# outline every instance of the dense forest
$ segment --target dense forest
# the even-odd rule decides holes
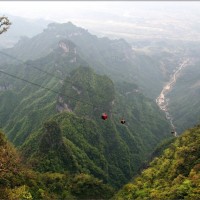
[[[147,169],[146,169],[137,177],[130,183],[125,185],[117,194],[113,199],[135,199],[139,200],[146,199],[158,199],[156,200],[167,199],[174,200],[178,199],[199,200],[200,190],[199,191],[200,182],[200,126],[197,126],[186,131],[179,137],[175,141],[168,145],[169,147],[165,149],[163,153],[159,156],[154,158]]]
[[[28,163],[37,163],[36,169],[40,171],[54,171],[87,172],[109,183],[115,187],[118,187],[129,180],[137,171],[144,160],[148,158],[152,151],[152,148],[163,139],[169,136],[169,126],[163,114],[150,99],[135,91],[138,86],[119,83],[115,88],[113,83],[108,77],[95,74],[93,70],[87,67],[80,67],[71,71],[61,87],[59,95],[55,95],[51,92],[46,93],[43,89],[39,89],[34,86],[27,85],[20,90],[21,81],[15,82],[15,87],[18,87],[18,94],[8,90],[2,93],[5,103],[2,108],[7,109],[11,108],[10,103],[7,99],[10,98],[9,93],[14,96],[13,98],[19,100],[14,102],[15,111],[11,111],[11,115],[7,112],[10,119],[8,124],[6,120],[5,127],[8,138],[17,146],[21,149]],[[102,110],[107,112],[109,116],[109,120],[103,122],[100,118]],[[128,115],[127,124],[123,126],[120,122],[121,115]],[[26,77],[39,79],[39,74],[36,76],[31,72],[26,71]],[[49,77],[50,82],[47,82],[48,88],[52,85],[56,88],[55,80]],[[126,104],[126,109],[121,110],[121,106]],[[147,121],[145,126],[139,123]],[[61,136],[55,138],[54,134],[58,134]],[[129,95],[121,95],[130,91]],[[5,120],[6,116],[1,116]],[[45,83],[48,78],[44,79]],[[123,154],[123,159],[120,158]],[[75,99],[68,97],[74,97]]]
[[[0,151],[1,155],[0,160],[0,194],[1,199],[9,199],[11,200],[24,199],[79,199],[96,198],[98,195],[98,198],[107,199],[112,196],[114,191],[113,188],[106,185],[100,180],[88,174],[81,173],[77,174],[70,174],[66,172],[65,173],[53,172],[40,173],[31,169],[29,165],[24,165],[23,158],[17,150],[7,140],[2,132],[0,132]]]
[[[191,199],[198,200],[200,192],[199,189],[200,180],[199,155],[200,149],[199,145],[200,141],[200,127],[197,126],[186,131],[179,137],[164,143],[154,151],[154,156],[157,155],[149,165],[148,167],[141,172],[141,174],[134,178],[132,182],[127,184],[116,194],[116,191],[112,187],[105,184],[100,180],[86,173],[79,173],[59,172],[56,168],[56,162],[55,155],[51,154],[53,158],[51,165],[56,171],[46,172],[39,172],[30,168],[30,164],[25,164],[23,157],[7,140],[2,132],[0,134],[0,151],[1,155],[0,178],[0,183],[1,199],[59,199],[57,198],[66,199],[117,199],[175,199]],[[58,128],[55,122],[51,122],[51,128],[48,122],[44,125],[50,129],[49,134],[54,131],[57,132],[55,141],[57,141],[56,145],[51,143],[46,146],[40,147],[43,152],[59,148],[61,152],[60,156],[64,156],[63,150],[68,151],[62,142],[58,142],[61,138]],[[50,142],[44,136],[41,141]],[[68,154],[68,160],[71,158]]]

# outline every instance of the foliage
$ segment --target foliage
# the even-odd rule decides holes
[[[20,159],[16,152],[16,151],[12,145],[7,142],[5,137],[3,133],[1,131],[0,133],[0,156],[1,154],[0,161],[0,176],[3,180],[7,175],[8,174],[16,174],[20,165]]]
[[[175,140],[164,152],[160,157],[156,157],[150,164],[150,167],[143,171],[141,175],[135,178],[133,182],[126,185],[115,195],[114,199],[166,199],[170,199],[174,200],[179,199],[192,199],[196,200],[199,199],[200,192],[199,188],[200,184],[200,145],[199,147],[200,139],[200,125],[187,131]]]
[[[1,199],[12,200],[16,200],[21,199],[25,200],[38,199],[50,199],[79,199],[79,197],[86,198],[97,198],[102,197],[108,198],[112,196],[114,191],[111,187],[105,184],[101,181],[87,174],[71,175],[67,173],[39,173],[34,171],[27,165],[23,163],[20,155],[14,148],[6,139],[3,133],[0,133],[0,151],[1,155],[0,162],[1,163],[0,170],[0,189]]]
[[[9,189],[7,190],[8,194],[8,199],[13,200],[19,200],[17,199],[22,200],[20,199],[25,200],[31,200],[33,199],[31,194],[27,189],[25,185],[19,187],[17,187],[13,189]]]
[[[98,198],[99,199],[109,199],[113,194],[113,189],[110,187],[102,183],[103,182],[89,175],[85,174],[79,174],[77,175],[76,175],[72,182],[71,189],[72,194],[80,199],[90,199],[90,198],[94,199]],[[107,191],[107,193],[104,193],[104,191]]]
[[[58,125],[55,121],[49,121],[51,122],[47,122],[44,124],[45,132],[42,137],[41,140],[39,148],[41,152],[46,153],[47,153],[51,150],[58,150],[59,148],[62,144],[62,136],[61,131]]]
[[[70,77],[66,77],[66,81],[61,89],[61,98],[63,99],[63,103],[67,104],[70,109],[79,116],[82,116],[90,118],[96,118],[100,116],[103,111],[110,114],[111,108],[111,103],[115,97],[114,85],[112,81],[106,76],[102,76],[95,74],[91,68],[82,66],[74,70],[70,73]],[[72,100],[68,97],[73,97],[79,101]],[[59,105],[62,106],[62,104]]]

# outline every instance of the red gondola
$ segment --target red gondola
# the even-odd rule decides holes
[[[101,117],[103,120],[106,120],[108,117],[106,113],[103,113]]]

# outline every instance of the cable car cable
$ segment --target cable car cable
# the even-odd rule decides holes
[[[64,80],[59,77],[54,75],[54,74],[51,73],[41,69],[30,64],[25,62],[25,61],[22,60],[17,58],[17,57],[11,55],[4,52],[0,51],[0,55],[1,54],[3,55],[11,58],[18,61],[19,62],[20,62],[25,65],[29,66],[42,72],[48,74],[48,75],[58,79],[62,81],[67,82],[72,84],[73,87],[73,85],[75,86],[79,86],[75,84],[71,81],[66,80],[66,79]],[[105,98],[101,95],[98,95],[102,98]],[[87,90],[85,91],[89,92],[91,91]]]
[[[78,86],[76,85],[72,82],[65,79],[66,80],[61,79],[60,77],[56,76],[55,75],[51,73],[34,66],[22,60],[17,58],[17,57],[10,55],[4,52],[0,51],[0,54],[4,55],[5,56],[6,56],[18,61],[27,66],[29,66],[42,72],[47,74],[48,75],[63,81],[66,82],[70,83],[75,86]],[[48,90],[57,94],[62,94],[63,96],[63,94],[53,90],[49,88],[47,88],[36,83],[31,82],[27,80],[16,76],[0,70],[0,72],[10,76],[26,82],[42,88]],[[75,100],[86,104],[92,106],[96,108],[100,107],[93,104],[86,102],[84,102],[74,97],[67,96],[67,97]],[[102,119],[106,120],[108,117],[106,113],[103,113],[101,117],[102,117]],[[124,118],[122,121],[121,119],[121,123],[124,124],[125,122]],[[102,94],[101,96],[100,94],[99,96],[103,98]],[[88,92],[89,92],[89,90],[85,90]],[[106,119],[104,115],[106,114]],[[77,94],[76,96],[78,96]],[[113,111],[112,113],[114,113]]]
[[[8,54],[1,51],[0,50],[0,54],[4,55],[5,56],[9,57],[18,61],[19,62],[20,62],[25,65],[29,66],[42,72],[48,74],[48,75],[56,78],[60,80],[64,80],[60,78],[61,77],[55,76],[55,75],[51,73],[46,71],[34,66],[29,63],[27,63],[24,61],[13,56]]]
[[[21,80],[30,84],[34,85],[38,87],[40,87],[46,90],[48,90],[56,94],[60,94],[72,99],[75,99],[73,100],[81,102],[83,103],[94,107],[98,109],[99,108],[103,108],[99,106],[95,106],[94,104],[89,103],[85,101],[80,100],[76,98],[66,95],[63,94],[59,92],[54,90],[40,85],[41,84],[34,83],[25,79],[18,77],[9,73],[5,72],[1,70],[0,71],[1,73],[5,74],[14,78],[17,79]]]
[[[4,71],[0,70],[0,73],[2,73],[16,79],[26,82],[33,85],[44,89],[52,92],[56,94],[65,96],[69,98],[82,103],[85,104],[92,106],[92,107],[97,109],[99,110],[101,110],[99,109],[104,110],[104,108],[100,106],[97,106],[91,103],[88,103],[88,102],[77,99],[77,98],[62,94],[62,93],[49,88],[48,88],[36,83],[34,83],[25,79],[19,77],[11,74]],[[106,120],[108,117],[106,113],[104,112],[101,117],[102,119]]]

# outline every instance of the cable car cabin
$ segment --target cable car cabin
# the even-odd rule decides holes
[[[171,131],[171,134],[175,134],[175,131]]]
[[[101,117],[103,120],[107,120],[108,117],[106,113],[103,113]]]
[[[123,119],[121,120],[121,124],[125,124],[126,121]]]

